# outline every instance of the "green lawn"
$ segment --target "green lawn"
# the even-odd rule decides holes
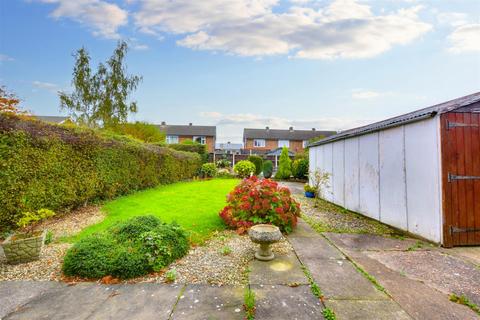
[[[124,220],[134,216],[151,214],[156,216],[166,223],[175,221],[191,233],[191,241],[196,244],[201,243],[209,237],[213,231],[225,229],[225,225],[217,213],[225,206],[226,196],[240,181],[235,179],[215,179],[206,181],[183,182],[161,186],[116,199],[105,204],[102,209],[108,214],[101,223],[88,227],[77,235],[67,240],[76,241],[95,232],[103,231],[116,222]]]

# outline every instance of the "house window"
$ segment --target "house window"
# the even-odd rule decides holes
[[[254,147],[265,147],[265,139],[254,139]]]
[[[307,144],[308,146],[309,141],[307,140],[303,140],[303,148],[306,148]]]
[[[166,143],[169,144],[178,144],[179,140],[179,137],[177,136],[171,135],[167,135],[166,138]]]
[[[289,145],[289,140],[278,140],[278,146],[279,148],[283,147],[287,147],[288,149]]]
[[[193,141],[201,144],[204,145],[206,144],[206,137],[204,136],[194,136],[193,139]]]

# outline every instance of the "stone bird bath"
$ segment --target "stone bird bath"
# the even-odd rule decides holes
[[[282,234],[277,226],[265,224],[260,224],[253,226],[249,229],[248,233],[252,242],[259,244],[259,248],[255,254],[255,256],[258,260],[265,261],[269,261],[274,259],[274,255],[270,248],[270,244],[277,242],[282,238]]]

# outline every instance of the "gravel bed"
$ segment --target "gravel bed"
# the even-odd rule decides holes
[[[187,256],[170,265],[168,270],[176,270],[176,283],[206,284],[219,285],[241,285],[247,283],[248,277],[248,264],[254,257],[257,245],[251,242],[248,235],[239,235],[232,231],[223,231],[216,235],[203,246],[191,249]],[[278,254],[285,254],[293,250],[290,244],[284,238],[279,242],[271,246],[272,250]],[[165,274],[149,276],[137,280],[144,282],[165,282]],[[232,251],[228,254],[222,254],[222,248],[229,247]]]
[[[62,275],[61,270],[64,255],[71,244],[61,243],[63,244],[52,244],[43,246],[40,259],[39,260],[23,264],[13,265],[6,264],[4,258],[0,258],[0,281],[9,280],[26,280],[47,281],[52,280],[59,281]]]
[[[397,234],[398,232],[391,228],[379,222],[336,206],[326,201],[320,200],[315,208],[315,199],[307,198],[303,195],[297,194],[292,195],[301,205],[302,213],[307,220],[310,218],[321,230],[327,232],[352,233],[389,234]]]
[[[43,222],[36,226],[37,231],[47,229],[53,232],[55,238],[65,237],[73,235],[79,232],[88,226],[102,221],[106,214],[100,210],[100,207],[96,206],[85,206],[70,212],[58,215],[53,218]]]

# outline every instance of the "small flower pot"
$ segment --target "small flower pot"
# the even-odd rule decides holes
[[[314,192],[305,192],[305,196],[308,198],[315,198],[315,196]]]
[[[2,244],[3,250],[7,260],[7,263],[12,264],[17,264],[29,262],[34,261],[39,259],[41,250],[43,245],[46,234],[46,230],[42,232],[36,232],[32,234],[24,234],[20,233],[9,236]]]

